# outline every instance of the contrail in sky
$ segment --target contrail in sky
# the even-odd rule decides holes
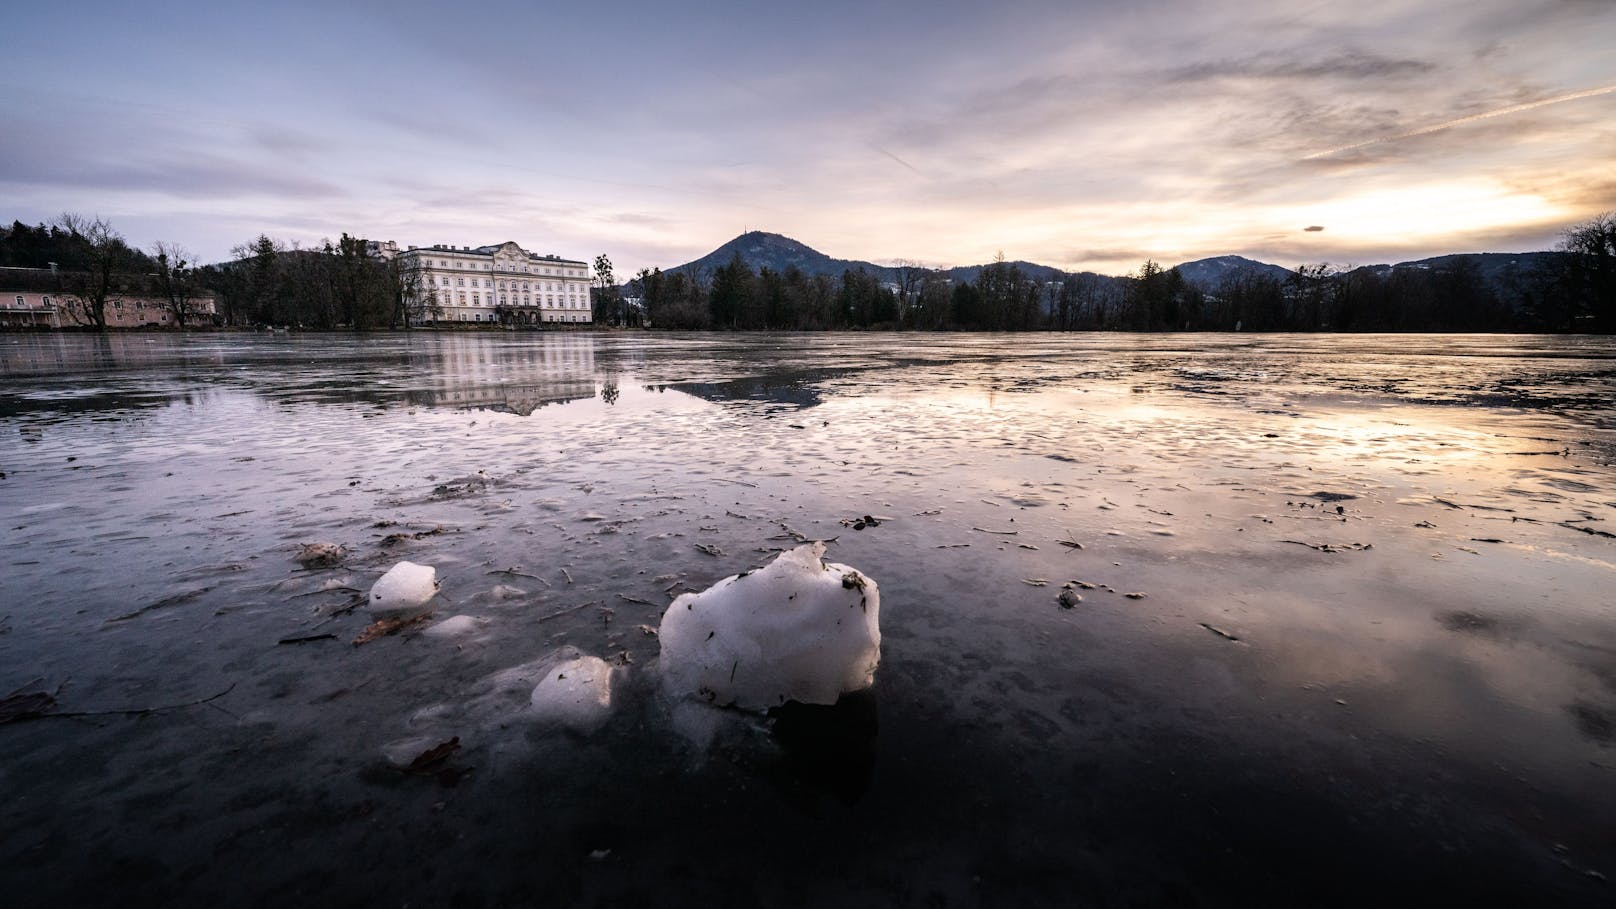
[[[870,146],[882,154],[888,157],[897,163],[920,176],[925,177],[926,175],[905,160],[889,150],[878,144],[871,142]]]
[[[1302,160],[1312,160],[1374,145],[1428,134],[1482,120],[1516,113],[1555,104],[1616,92],[1616,85],[1609,85],[1497,109],[1394,135],[1343,146],[1307,155]]]

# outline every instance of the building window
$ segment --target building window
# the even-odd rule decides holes
[[[16,305],[19,307],[25,307],[25,302],[24,297],[20,295],[15,296]]]

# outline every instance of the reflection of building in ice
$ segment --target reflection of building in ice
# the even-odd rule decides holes
[[[528,335],[533,340],[517,342],[509,336],[493,337],[474,335],[449,335],[437,349],[430,373],[434,381],[426,390],[432,405],[465,409],[487,409],[527,416],[542,406],[594,397],[595,391],[595,339],[571,334]]]
[[[587,263],[528,252],[513,242],[475,248],[441,245],[398,252],[392,244],[402,272],[408,277],[406,292],[425,310],[427,319],[455,322],[497,322],[508,325],[535,325],[547,322],[591,323],[590,280]]]

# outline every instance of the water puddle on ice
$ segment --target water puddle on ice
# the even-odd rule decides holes
[[[323,902],[514,903],[684,902],[936,904],[1252,900],[1328,877],[1347,899],[1394,879],[1433,899],[1544,893],[1591,905],[1616,867],[1616,613],[1616,343],[1583,337],[546,335],[15,337],[0,339],[0,559],[0,744],[0,788],[12,820],[0,834],[0,886],[70,903],[115,885],[137,903],[232,901],[294,891]],[[667,604],[811,540],[880,583],[881,656],[873,687],[835,707],[746,714],[670,697],[657,682],[658,627]],[[371,585],[405,560],[435,569],[430,617],[365,635]],[[589,705],[588,722],[547,721],[532,692],[566,665],[592,673],[552,689]]]

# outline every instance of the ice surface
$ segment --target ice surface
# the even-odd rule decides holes
[[[609,715],[612,699],[612,667],[602,659],[591,656],[582,656],[559,664],[534,688],[531,698],[532,708],[538,718],[586,731],[597,727]]]
[[[368,607],[372,613],[385,614],[407,613],[423,606],[435,596],[438,588],[435,568],[406,561],[401,561],[395,565],[374,584],[370,591]]]
[[[680,595],[664,614],[660,628],[662,677],[670,692],[697,696],[721,706],[766,709],[791,701],[813,704],[834,704],[842,694],[870,687],[880,657],[879,594],[876,582],[849,566],[824,561],[824,543],[814,542],[783,553],[765,568],[721,580],[706,591]]]
[[[0,802],[8,807],[0,886],[40,905],[95,905],[112,888],[129,903],[215,902],[318,886],[326,903],[495,903],[526,892],[607,904],[669,891],[687,902],[832,903],[917,901],[980,903],[985,882],[1007,903],[1068,904],[1102,888],[1119,902],[1168,903],[1189,884],[1206,905],[1276,902],[1348,862],[1426,883],[1424,902],[1531,903],[1607,906],[1612,849],[1616,620],[1607,592],[1615,574],[1616,461],[1616,339],[1590,336],[820,335],[535,332],[276,335],[12,335],[0,337],[0,365],[26,354],[40,367],[0,378],[0,503],[10,559],[0,565],[0,696],[39,677],[67,711],[179,705],[232,689],[218,701],[148,716],[0,727]],[[658,662],[657,627],[671,598],[775,557],[750,553],[789,535],[840,538],[828,555],[875,574],[886,596],[879,701],[879,773],[854,811],[818,804],[775,719],[658,694],[662,675],[614,672],[610,719],[587,740],[535,717],[531,693],[559,663],[585,653],[644,667]],[[342,645],[377,617],[347,608],[401,558],[435,567],[444,586],[426,607],[488,619],[477,636]],[[472,774],[451,792],[433,780],[374,772],[389,739],[399,766],[457,736]],[[295,572],[298,544],[322,539],[351,549],[338,568]],[[962,811],[1006,850],[960,833]],[[860,531],[841,522],[870,513],[893,519]],[[485,466],[490,481],[436,494]],[[1055,598],[1067,582],[1085,599],[1068,611]],[[622,390],[613,406],[599,396],[608,375]],[[368,857],[332,874],[333,854]]]

